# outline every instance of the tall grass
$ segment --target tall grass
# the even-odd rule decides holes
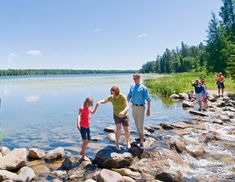
[[[149,88],[151,93],[157,93],[163,96],[169,96],[174,93],[189,92],[193,90],[195,89],[191,86],[191,83],[195,81],[197,79],[203,78],[205,79],[206,87],[208,90],[215,90],[217,89],[217,85],[215,83],[215,77],[213,74],[199,73],[182,73],[172,74],[152,80],[147,80],[145,81],[145,85]],[[230,79],[232,78],[225,78],[225,90],[228,91],[235,92],[235,83]]]

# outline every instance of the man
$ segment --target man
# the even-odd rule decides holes
[[[198,100],[199,107],[198,111],[202,111],[202,98],[204,94],[205,96],[205,89],[201,84],[199,81],[200,80],[194,80],[196,81],[192,83],[192,87],[193,85],[195,89],[195,95],[197,102]]]
[[[135,85],[131,86],[129,93],[127,97],[128,102],[131,101],[132,105],[132,113],[135,123],[137,129],[139,134],[140,140],[140,147],[143,147],[144,139],[144,122],[145,108],[145,104],[147,100],[147,107],[146,116],[150,116],[150,103],[151,99],[147,88],[142,84],[140,84],[140,75],[138,74],[134,74],[133,77],[133,79],[135,83]]]
[[[216,77],[216,82],[218,89],[218,95],[219,97],[222,96],[223,98],[224,92],[224,87],[225,89],[224,83],[225,79],[222,73],[221,72],[217,74]],[[222,94],[221,96],[220,94],[220,89],[222,93]]]

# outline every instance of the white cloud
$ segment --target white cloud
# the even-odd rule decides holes
[[[94,33],[101,31],[100,30],[100,28],[96,28],[94,29],[89,31],[89,32]]]
[[[14,61],[19,55],[14,53],[10,53],[7,57],[7,60],[10,62]]]
[[[29,103],[33,102],[37,102],[38,101],[40,97],[36,95],[30,95],[32,96],[27,96],[25,97],[25,101]]]
[[[148,34],[146,33],[141,34],[137,35],[137,38],[142,38],[148,36]]]
[[[29,50],[25,53],[28,55],[35,56],[39,56],[43,53],[39,50]]]

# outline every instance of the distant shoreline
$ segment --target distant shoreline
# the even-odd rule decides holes
[[[39,75],[73,75],[90,74],[117,74],[134,73],[139,71],[137,70],[83,70],[65,69],[10,69],[6,70],[0,70],[0,77],[9,76],[16,76]]]

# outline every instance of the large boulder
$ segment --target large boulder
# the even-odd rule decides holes
[[[132,154],[123,149],[119,151],[117,151],[115,147],[109,146],[107,146],[98,152],[95,157],[95,162],[100,166],[104,168],[121,168],[125,167],[130,166],[133,160],[133,158]]]
[[[41,159],[45,157],[45,152],[43,150],[36,148],[33,148],[29,149],[28,153],[28,157],[32,159]]]
[[[26,166],[27,158],[27,150],[24,148],[20,149],[16,149],[12,151],[6,155],[0,158],[0,169],[5,170],[15,170],[20,168],[24,166],[25,164]]]
[[[182,107],[185,108],[194,107],[195,106],[193,102],[190,102],[185,100],[185,101],[182,102]]]
[[[0,152],[2,155],[3,156],[8,155],[6,154],[10,153],[10,149],[6,147],[0,147]]]
[[[60,147],[57,148],[53,150],[49,151],[45,158],[46,161],[48,162],[59,159],[64,158],[65,154],[64,148]]]
[[[17,181],[28,182],[33,181],[31,180],[35,178],[35,174],[33,170],[30,168],[26,166],[22,168],[21,168],[19,172],[19,174],[17,178]]]

